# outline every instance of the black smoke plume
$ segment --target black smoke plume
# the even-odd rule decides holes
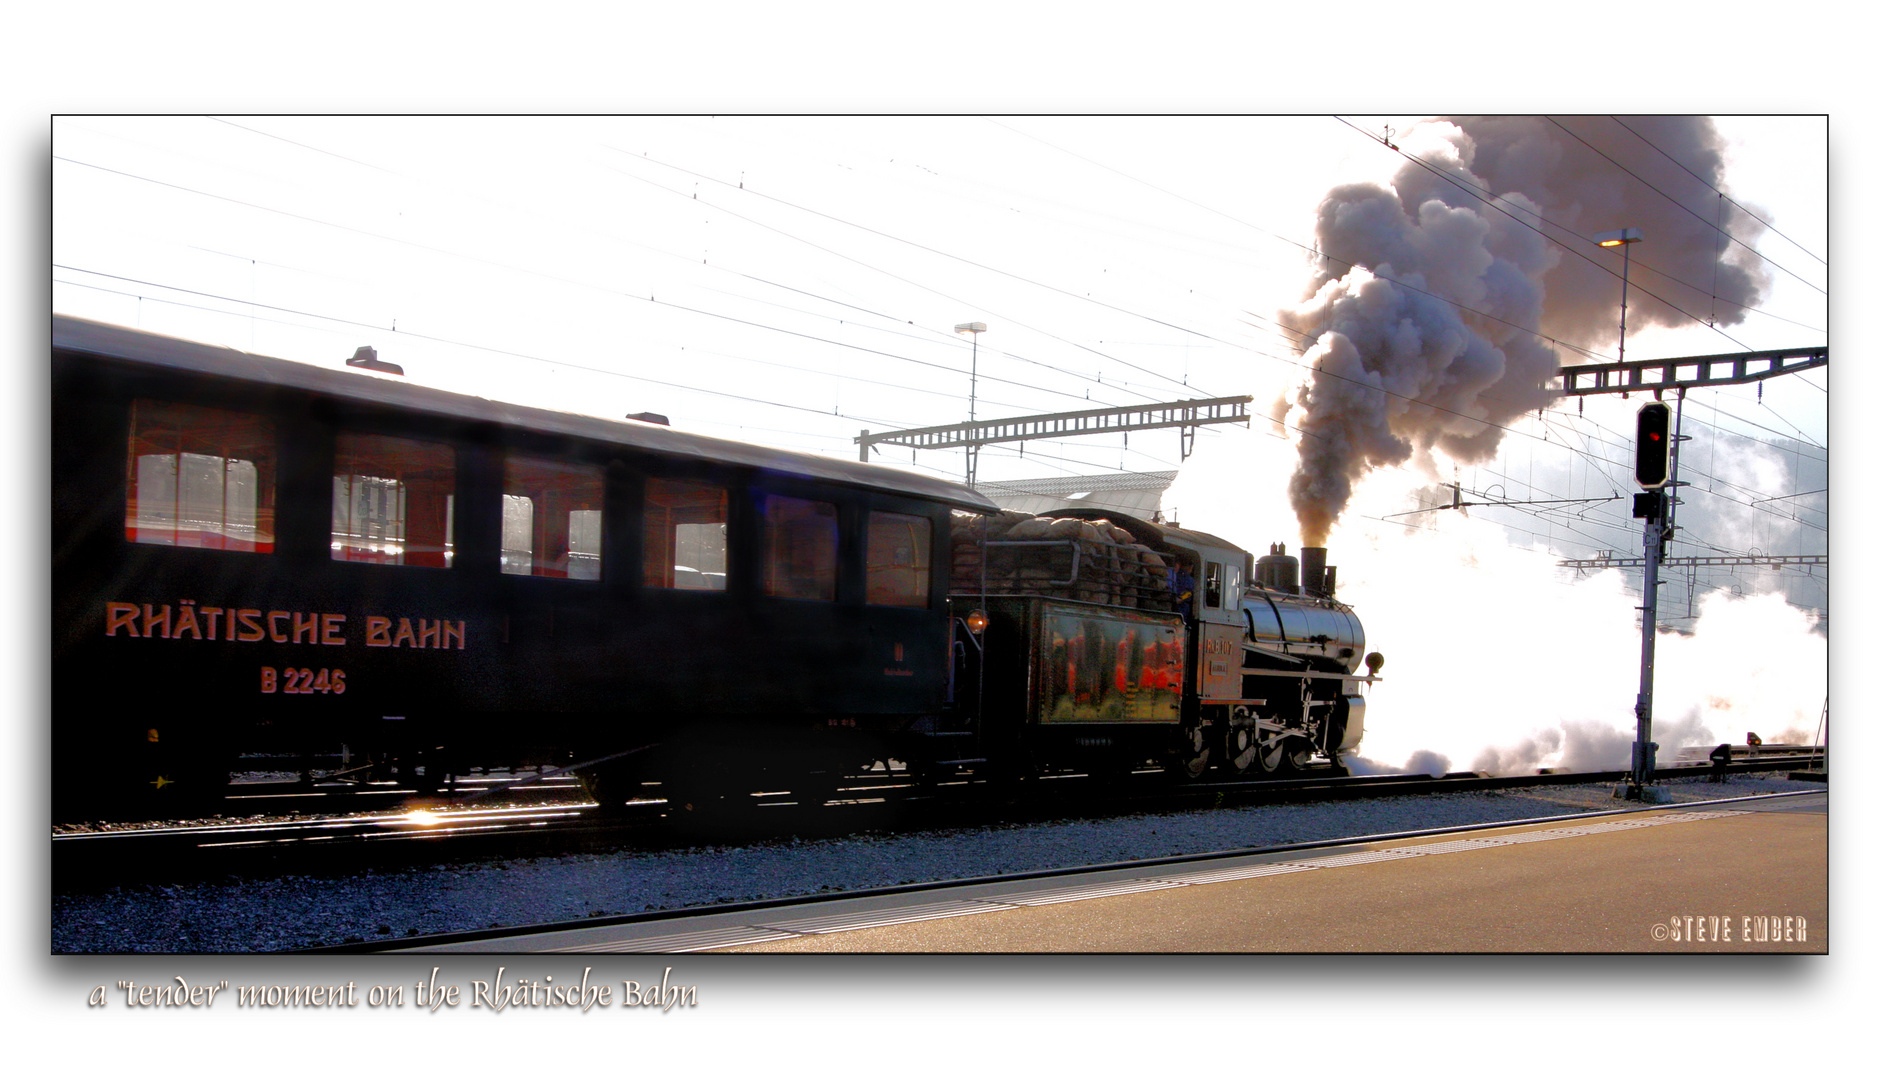
[[[1312,372],[1295,394],[1286,420],[1301,431],[1299,465],[1289,487],[1305,545],[1321,545],[1359,480],[1376,466],[1432,463],[1434,450],[1461,464],[1493,458],[1506,425],[1555,398],[1551,382],[1561,364],[1611,354],[1619,336],[1621,255],[1594,246],[1594,234],[1621,228],[1640,229],[1646,238],[1629,251],[1628,328],[1739,322],[1768,290],[1769,276],[1748,247],[1763,230],[1761,223],[1723,199],[1723,139],[1704,117],[1453,118],[1420,124],[1397,141],[1407,159],[1389,184],[1353,183],[1332,189],[1318,208],[1316,267],[1302,303],[1280,314],[1283,324],[1302,334],[1301,354]]]

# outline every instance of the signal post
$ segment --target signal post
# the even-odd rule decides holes
[[[1630,778],[1625,790],[1616,793],[1630,799],[1663,802],[1663,790],[1651,787],[1657,744],[1652,741],[1652,708],[1660,562],[1673,529],[1671,511],[1678,500],[1667,492],[1676,486],[1678,428],[1671,409],[1661,400],[1643,404],[1637,415],[1635,479],[1644,491],[1635,497],[1634,517],[1644,519],[1643,536],[1644,551],[1640,680],[1635,710],[1637,723]],[[1683,405],[1683,388],[1677,400]]]

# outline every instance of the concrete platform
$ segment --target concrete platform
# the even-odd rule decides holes
[[[815,902],[769,909],[485,941],[473,951],[840,953],[1411,953],[1827,952],[1827,793],[1806,793],[1457,832],[1426,838],[1341,845],[1109,871],[1047,880],[950,887],[894,896]]]
[[[1377,844],[1341,852],[1362,857],[1346,863],[1287,857],[1281,864],[1313,863],[1313,872],[1285,872],[1058,904],[1023,906],[982,915],[818,934],[738,947],[745,952],[1806,952],[1827,952],[1827,793],[1733,805],[1718,817],[1692,818],[1686,809],[1512,829],[1473,830],[1436,840]]]

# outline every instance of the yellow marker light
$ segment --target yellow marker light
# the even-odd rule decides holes
[[[977,635],[983,633],[989,623],[989,616],[983,611],[975,609],[966,616],[965,623],[970,632]]]

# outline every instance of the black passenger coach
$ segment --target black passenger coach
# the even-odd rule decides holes
[[[183,805],[224,787],[240,752],[373,754],[425,788],[462,765],[504,760],[607,761],[586,773],[598,790],[655,775],[679,789],[730,789],[762,771],[790,786],[828,782],[826,762],[887,753],[935,722],[953,689],[947,565],[953,512],[996,509],[970,488],[893,469],[778,451],[632,421],[615,422],[505,404],[66,317],[53,319],[53,735],[55,804],[68,813],[122,803]]]

